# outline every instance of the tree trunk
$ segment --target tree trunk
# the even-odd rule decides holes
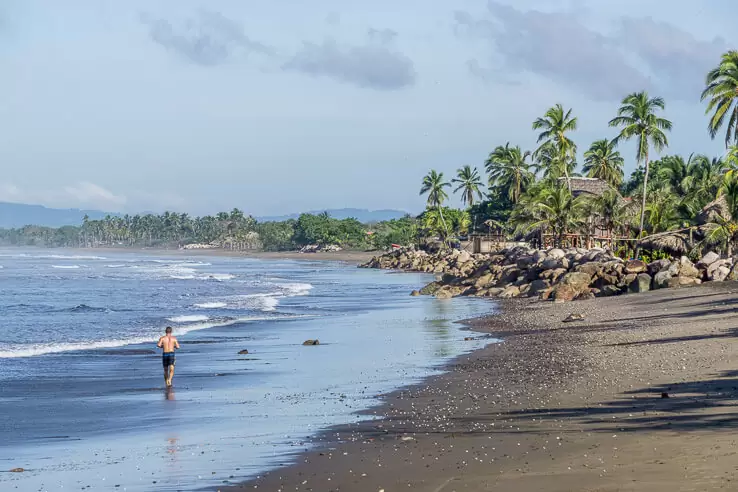
[[[441,205],[439,203],[438,209],[439,211],[439,215],[445,231],[444,240],[444,244],[448,244],[448,238],[449,232],[445,220],[443,216],[442,209]]]

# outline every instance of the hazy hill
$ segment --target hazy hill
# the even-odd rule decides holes
[[[335,209],[311,211],[306,213],[315,214],[326,212],[332,217],[337,219],[354,218],[363,223],[368,223],[401,218],[407,214],[407,212],[389,209],[372,211],[365,209],[344,208],[342,209]],[[259,217],[256,219],[261,222],[270,221],[282,221],[290,219],[297,219],[300,213],[290,214],[291,215]]]
[[[58,227],[66,225],[81,225],[85,215],[87,215],[93,220],[101,219],[108,215],[119,215],[95,210],[63,209],[58,209],[50,208],[39,205],[35,205],[0,202],[0,228],[15,228],[27,225],[36,225],[52,227]]]

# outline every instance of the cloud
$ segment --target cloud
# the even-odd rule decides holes
[[[149,27],[149,36],[154,42],[196,64],[204,66],[213,66],[225,63],[237,55],[245,55],[258,54],[271,56],[275,53],[271,47],[251,39],[245,34],[241,25],[217,12],[201,11],[195,16],[175,25],[164,19],[158,18],[152,18],[147,15],[142,16],[142,22]]]
[[[621,27],[616,36],[617,41],[634,53],[646,64],[658,83],[660,90],[671,96],[697,101],[704,86],[704,75],[719,62],[720,55],[729,49],[724,39],[718,37],[710,41],[699,40],[686,31],[667,23],[656,21],[651,18],[637,18],[627,17],[620,20]]]
[[[471,75],[498,83],[509,79],[509,73],[532,74],[550,79],[559,84],[574,88],[595,99],[618,99],[631,92],[642,90],[656,91],[661,95],[683,100],[698,100],[705,74],[719,59],[720,54],[729,48],[721,37],[708,41],[699,40],[688,32],[673,25],[648,18],[620,17],[616,19],[617,29],[609,33],[588,27],[576,11],[546,12],[535,10],[523,11],[491,0],[488,4],[488,15],[478,18],[467,12],[455,12],[455,32],[461,36],[466,35],[490,43],[490,58],[493,68],[483,69],[479,61],[473,58],[466,63]]]
[[[323,76],[360,87],[381,90],[397,90],[413,86],[417,80],[413,60],[393,48],[392,42],[398,33],[390,30],[370,30],[367,36],[369,41],[365,44],[352,46],[340,44],[334,40],[329,39],[320,44],[305,42],[302,48],[289,60],[282,65],[284,70],[300,72],[314,76]]]
[[[650,84],[646,77],[630,64],[626,58],[607,37],[590,29],[580,22],[575,14],[560,12],[520,11],[512,7],[490,1],[488,5],[491,18],[475,19],[467,12],[456,12],[457,33],[466,32],[474,37],[490,41],[494,52],[501,57],[502,63],[498,70],[503,77],[506,71],[514,70],[520,73],[530,73],[549,78],[559,83],[581,90],[596,99],[607,99],[618,98],[636,88],[647,88]],[[470,63],[469,67],[472,73],[479,74],[479,64]],[[488,69],[485,74],[491,76]]]

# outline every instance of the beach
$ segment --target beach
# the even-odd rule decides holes
[[[0,249],[0,314],[3,318],[0,333],[0,490],[60,490],[191,491],[246,480],[290,461],[294,452],[313,448],[313,436],[335,425],[357,422],[358,413],[379,403],[378,396],[439,373],[439,367],[458,355],[486,345],[490,340],[463,340],[469,335],[456,320],[492,313],[495,304],[472,299],[449,302],[409,297],[409,292],[427,283],[432,276],[412,273],[397,275],[340,262],[239,258],[212,255],[156,254],[144,251],[8,249]],[[170,325],[182,348],[177,353],[174,389],[165,389],[156,341]],[[307,339],[319,339],[319,345],[303,346]]]
[[[724,282],[695,287],[559,304],[525,300],[504,301],[499,314],[471,322],[475,330],[501,338],[503,342],[459,357],[447,367],[447,373],[429,378],[424,383],[388,394],[370,413],[383,418],[335,428],[322,434],[320,448],[295,457],[294,464],[245,483],[234,489],[277,491],[382,491],[413,490],[437,492],[492,490],[539,491],[690,491],[735,490],[735,406],[738,401],[738,345],[735,336],[738,325],[738,283]],[[562,322],[572,313],[584,315],[584,320],[571,323]]]

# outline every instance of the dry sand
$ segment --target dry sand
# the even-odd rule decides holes
[[[683,491],[738,490],[736,436],[738,393],[738,283],[728,282],[678,290],[663,290],[644,294],[563,304],[522,301],[507,301],[500,316],[472,322],[476,329],[500,335],[505,341],[456,360],[447,373],[418,386],[387,395],[382,406],[371,411],[384,419],[335,429],[320,436],[318,449],[296,457],[296,463],[235,488],[239,490],[385,492],[408,490],[435,492],[470,491],[560,492]],[[560,322],[570,313],[583,313],[586,320],[568,324]]]

